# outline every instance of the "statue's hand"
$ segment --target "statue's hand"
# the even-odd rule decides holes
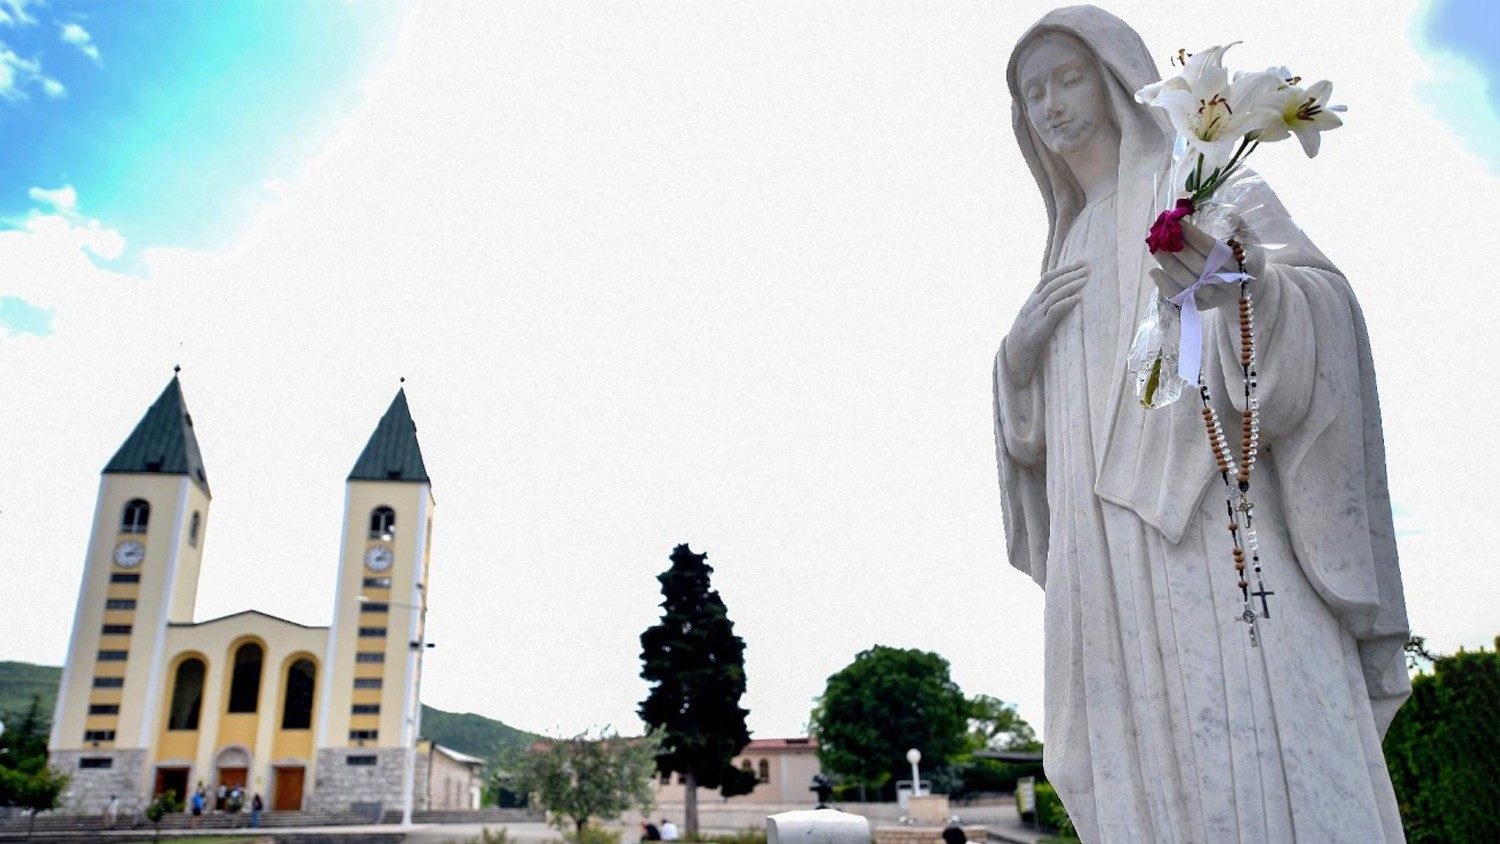
[[[1005,347],[1006,364],[1013,378],[1020,383],[1029,380],[1037,365],[1044,347],[1059,323],[1078,304],[1080,294],[1089,277],[1088,267],[1082,262],[1075,262],[1054,269],[1044,274],[1016,318],[1006,340]]]
[[[1184,219],[1182,224],[1185,246],[1179,253],[1157,252],[1152,255],[1159,267],[1150,271],[1150,275],[1164,297],[1171,298],[1192,285],[1200,278],[1209,252],[1214,246],[1214,238]],[[1200,310],[1216,309],[1237,301],[1239,296],[1238,284],[1207,284],[1197,290],[1196,300]],[[1251,243],[1241,243],[1245,257],[1245,272],[1258,279],[1264,273],[1264,253],[1260,247]],[[1232,264],[1224,269],[1235,270]]]

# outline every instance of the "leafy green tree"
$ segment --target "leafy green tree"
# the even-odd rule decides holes
[[[828,678],[826,690],[818,700],[811,717],[811,730],[818,739],[820,760],[826,769],[853,784],[894,791],[886,787],[911,769],[905,757],[908,749],[917,748],[923,755],[923,767],[935,773],[964,755],[968,747],[968,728],[972,707],[950,675],[949,662],[938,654],[919,650],[876,646],[857,655],[852,663]]]
[[[19,720],[7,719],[5,732],[0,735],[0,805],[16,807],[30,811],[29,835],[37,814],[55,809],[70,781],[69,777],[48,766],[47,751],[47,720],[43,713],[40,695],[33,694],[28,708]]]
[[[154,824],[154,835],[153,840],[159,840],[162,822],[168,815],[183,811],[184,805],[178,798],[175,790],[170,789],[155,798],[147,807],[145,811],[146,818]]]
[[[25,769],[17,768],[0,769],[0,790],[4,795],[6,804],[29,811],[28,834],[30,838],[38,814],[56,809],[60,804],[61,796],[70,784],[70,777],[46,765],[44,760],[40,765],[28,764]]]
[[[27,709],[19,718],[5,717],[5,731],[0,737],[0,767],[13,769],[25,767],[39,760],[44,764],[47,756],[48,718],[43,712],[40,694],[33,694]]]
[[[709,582],[713,569],[706,562],[706,554],[694,554],[686,543],[673,549],[670,568],[659,576],[663,596],[661,621],[641,634],[643,678],[653,685],[638,711],[644,723],[662,732],[662,748],[656,762],[660,773],[680,772],[685,785],[684,832],[689,838],[698,834],[697,787],[717,788],[725,797],[749,793],[756,784],[755,774],[733,767],[732,760],[751,740],[745,721],[748,711],[738,705],[746,689],[743,640],[736,636],[724,602]]]
[[[970,701],[971,710],[970,719],[969,745],[971,750],[986,750],[1039,751],[1042,745],[1036,738],[1034,730],[1018,713],[1014,704],[1008,703],[992,696],[980,694],[973,697]]]
[[[513,765],[516,787],[531,796],[538,805],[551,816],[551,822],[566,833],[569,822],[573,825],[575,839],[583,842],[590,817],[614,818],[633,807],[647,813],[653,805],[652,786],[660,737],[622,738],[605,729],[595,736],[586,732],[567,739],[539,742],[516,759]]]

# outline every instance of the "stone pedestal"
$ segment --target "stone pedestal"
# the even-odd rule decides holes
[[[907,816],[917,824],[946,826],[948,820],[951,816],[948,795],[915,795],[908,798]]]
[[[766,822],[768,844],[871,844],[870,822],[864,817],[830,809],[819,809],[787,812],[767,817]]]

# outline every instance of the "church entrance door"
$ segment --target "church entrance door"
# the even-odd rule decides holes
[[[185,767],[158,767],[156,773],[156,777],[153,795],[160,795],[169,791],[174,791],[178,800],[186,803],[188,796],[188,787],[189,769]]]
[[[247,779],[247,768],[241,767],[221,767],[219,770],[219,783],[227,789],[232,789],[237,786],[244,790]]]
[[[275,811],[300,811],[302,800],[305,776],[305,768],[298,766],[285,766],[275,768],[275,787],[271,809]]]

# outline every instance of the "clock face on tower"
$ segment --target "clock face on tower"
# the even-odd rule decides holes
[[[116,564],[122,567],[131,568],[141,563],[144,557],[144,547],[140,542],[133,540],[127,540],[119,543],[113,552],[113,559]]]
[[[383,572],[389,569],[394,561],[394,553],[389,546],[382,544],[377,544],[370,547],[365,554],[364,560],[366,567],[375,572]]]

